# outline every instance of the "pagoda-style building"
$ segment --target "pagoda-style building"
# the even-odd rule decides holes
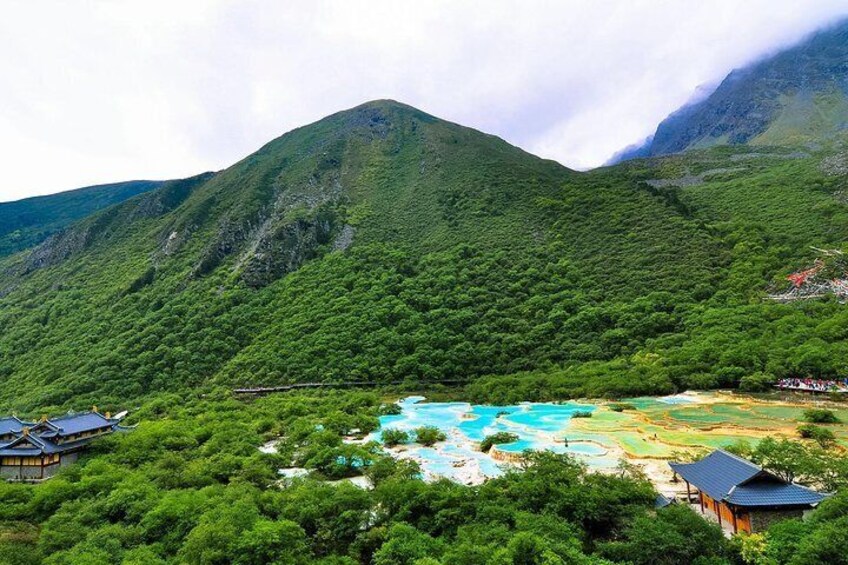
[[[26,422],[14,416],[0,418],[0,478],[15,481],[38,481],[51,477],[62,467],[75,462],[78,458],[80,452],[94,439],[123,428],[118,425],[121,418],[112,418],[109,413],[101,414],[95,408],[90,412],[75,414],[70,414],[52,419],[44,417],[38,422]]]

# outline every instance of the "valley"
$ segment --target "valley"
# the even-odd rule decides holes
[[[846,127],[846,26],[843,22],[729,74],[713,93],[667,117],[647,144],[609,166],[579,172],[484,133],[391,99],[374,99],[286,132],[226,168],[165,182],[132,181],[0,205],[0,414],[10,414],[2,448],[10,482],[0,482],[0,564],[29,565],[307,565],[813,565],[844,562],[848,528],[848,311],[845,302],[848,273],[848,131]],[[58,469],[49,438],[66,435],[60,422],[77,421],[89,409],[117,431],[89,438]],[[726,528],[704,519],[710,511]]]

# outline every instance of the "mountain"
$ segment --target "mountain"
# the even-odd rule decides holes
[[[33,197],[11,202],[0,203],[0,258],[37,244],[78,220],[96,211],[121,202],[133,196],[156,188],[163,183],[157,181],[130,181],[118,183],[92,186],[45,196]]]
[[[731,144],[794,146],[828,141],[848,129],[848,19],[832,27],[819,31],[797,45],[777,53],[747,67],[732,71],[709,97],[680,109],[661,122],[652,138],[642,147],[619,156],[619,160],[636,157],[661,155],[717,145]]]
[[[446,379],[475,379],[468,395],[504,401],[665,393],[692,387],[766,386],[770,379],[793,374],[837,375],[846,356],[844,307],[831,299],[794,305],[767,300],[768,294],[786,287],[785,275],[814,261],[816,249],[842,248],[848,238],[848,216],[843,189],[848,156],[834,149],[807,150],[729,146],[638,160],[581,174],[527,153],[495,137],[448,122],[394,101],[376,101],[336,114],[283,135],[226,170],[173,181],[88,216],[34,248],[0,260],[0,410],[54,411],[96,405],[113,407],[158,395],[207,393],[219,387],[300,382],[406,381],[417,386]]]
[[[708,234],[665,198],[619,173],[581,174],[529,154],[493,136],[453,124],[393,101],[377,101],[334,115],[280,137],[224,171],[172,182],[89,216],[34,248],[0,262],[0,405],[8,407],[75,405],[218,384],[254,384],[355,379],[424,381],[520,371],[569,361],[603,359],[633,349],[676,323],[672,294],[708,293],[720,253]],[[642,302],[628,302],[659,289],[667,293]]]

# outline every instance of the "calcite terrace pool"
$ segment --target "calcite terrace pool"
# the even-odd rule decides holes
[[[659,487],[671,478],[666,462],[679,452],[721,447],[742,439],[751,441],[767,435],[793,437],[803,411],[809,404],[804,402],[766,401],[744,396],[718,393],[684,393],[672,396],[635,398],[623,401],[632,407],[621,412],[613,411],[610,403],[569,402],[560,404],[524,403],[507,406],[474,405],[463,402],[426,402],[424,397],[411,397],[400,400],[401,414],[381,417],[381,428],[366,439],[380,441],[382,430],[393,428],[410,432],[419,426],[436,426],[446,434],[447,439],[430,448],[414,444],[402,445],[388,449],[395,457],[412,459],[420,464],[425,480],[445,477],[467,484],[476,484],[486,479],[500,475],[515,457],[526,449],[545,450],[574,455],[595,470],[615,469],[623,458],[640,466]],[[479,443],[487,436],[499,432],[512,432],[520,438],[513,443],[496,445],[489,454],[479,452]],[[848,441],[848,427],[841,425],[833,430],[842,444]],[[592,412],[591,418],[573,418],[576,412]],[[848,409],[837,409],[843,422],[848,421]]]
[[[415,460],[420,464],[425,478],[447,477],[464,483],[475,483],[502,474],[511,457],[529,449],[568,453],[579,457],[592,467],[611,468],[617,465],[621,455],[617,450],[581,433],[570,435],[571,423],[576,412],[593,412],[598,408],[592,404],[578,403],[551,404],[545,403],[524,403],[508,406],[474,405],[462,402],[436,403],[424,402],[425,397],[410,397],[399,401],[402,414],[381,417],[381,429],[370,436],[369,440],[381,441],[382,429],[398,429],[410,432],[421,426],[435,426],[446,434],[447,440],[431,448],[412,444],[389,449],[394,455]],[[489,454],[478,451],[478,444],[487,436],[500,432],[512,432],[520,438],[512,443],[496,445]]]

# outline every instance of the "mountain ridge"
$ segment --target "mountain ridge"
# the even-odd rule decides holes
[[[717,145],[765,145],[792,146],[825,142],[838,136],[848,128],[848,20],[841,20],[812,34],[800,42],[745,67],[731,71],[712,94],[697,102],[685,105],[671,114],[659,124],[654,134],[641,146],[625,149],[611,159],[611,163],[639,157],[658,156]]]
[[[83,187],[48,195],[36,196],[0,203],[0,258],[34,246],[77,221],[98,210],[114,205],[134,196],[161,186],[166,181],[137,180]]]
[[[379,101],[338,113],[283,135],[225,170],[172,182],[88,217],[38,247],[0,262],[0,376],[10,392],[26,382],[27,395],[6,393],[0,403],[55,405],[113,395],[130,398],[156,391],[208,386],[213,383],[272,383],[357,378],[378,380],[433,379],[530,369],[567,359],[604,357],[590,345],[616,316],[600,310],[577,317],[577,306],[647,295],[660,284],[669,292],[692,292],[698,281],[683,278],[683,270],[709,276],[716,260],[710,237],[663,198],[626,179],[577,173],[512,146],[497,137],[447,122],[398,103]],[[640,248],[649,248],[662,268],[646,263]],[[634,344],[657,330],[644,330]]]
[[[304,382],[405,381],[419,385],[447,379],[474,379],[504,399],[647,394],[697,387],[736,386],[753,375],[837,370],[833,366],[811,365],[810,348],[829,351],[823,358],[842,359],[839,334],[814,329],[839,323],[839,306],[825,301],[800,309],[761,301],[792,267],[810,264],[809,248],[839,248],[848,237],[848,212],[844,210],[840,153],[728,146],[641,160],[582,173],[532,155],[490,135],[447,122],[404,105],[383,101],[358,106],[282,135],[225,170],[171,182],[90,216],[35,248],[0,261],[0,408],[60,410],[90,404],[106,405],[162,393],[202,394],[219,388]]]

